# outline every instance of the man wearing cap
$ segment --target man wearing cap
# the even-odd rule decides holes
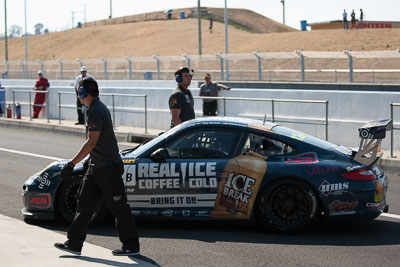
[[[85,78],[86,77],[92,77],[91,75],[87,74],[87,68],[84,66],[82,66],[80,70],[81,74],[82,75],[77,76],[75,84],[75,91],[77,96],[77,100],[76,105],[77,105],[78,121],[79,122],[75,123],[77,125],[82,124],[83,126],[84,122],[84,117],[82,109],[82,105],[78,97],[79,82]]]
[[[191,83],[192,78],[192,74],[188,67],[182,67],[175,72],[175,78],[178,85],[171,95],[169,99],[169,105],[171,116],[171,128],[180,124],[185,121],[190,120],[195,118],[193,97],[191,92],[188,88]]]
[[[43,93],[36,92],[34,97],[33,114],[33,118],[38,118],[40,112],[45,101],[46,95],[47,94]],[[39,79],[36,82],[35,86],[33,89],[37,91],[46,91],[50,85],[47,79],[43,77],[43,73],[40,69],[38,72]]]
[[[213,83],[211,80],[211,75],[207,72],[204,77],[205,81],[205,83],[200,86],[200,91],[199,95],[201,96],[212,97],[217,97],[218,93],[221,89],[230,90],[231,88],[219,83]],[[215,99],[203,99],[203,115],[206,116],[216,116],[217,108],[217,100]]]

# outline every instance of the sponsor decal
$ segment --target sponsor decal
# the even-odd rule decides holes
[[[197,211],[195,214],[196,217],[208,217],[210,214],[210,212],[208,211]]]
[[[129,204],[132,208],[155,208],[178,207],[213,207],[216,199],[217,194],[195,194],[191,195],[187,194],[179,194],[177,195],[129,195],[127,196]]]
[[[223,190],[221,193],[220,202],[223,206],[227,207],[230,212],[235,213],[238,211],[247,214],[248,210],[249,203],[249,199],[253,194],[253,187],[256,182],[256,179],[240,174],[236,175],[233,172],[228,174],[227,182],[223,186]]]
[[[51,207],[50,206],[51,201],[51,197],[50,194],[46,193],[42,193],[44,194],[39,194],[31,198],[30,202],[30,206],[32,207],[39,208],[43,208],[43,209]]]
[[[45,186],[50,186],[51,182],[48,178],[49,178],[49,174],[47,172],[43,174],[42,175],[37,177],[37,179],[36,179],[39,184],[38,188],[43,189],[44,187]]]
[[[136,160],[137,159],[123,159],[123,164],[134,164]]]
[[[385,202],[383,201],[376,203],[366,203],[366,207],[367,209],[376,210],[383,209],[385,206]]]
[[[216,175],[216,162],[191,162],[187,163],[140,163],[127,167],[124,175],[124,179],[128,188],[135,187],[140,190],[174,189],[201,189],[205,188],[210,189],[216,189],[218,186]]]
[[[321,185],[320,185],[318,189],[323,195],[328,196],[331,194],[336,195],[340,195],[344,193],[342,192],[346,192],[349,187],[349,186],[348,182],[339,183],[331,184],[327,181],[325,179]]]
[[[270,132],[271,130],[271,128],[265,125],[257,124],[253,124],[251,123],[247,125],[249,126],[247,127],[259,130],[266,131]]]
[[[334,174],[339,172],[339,169],[336,167],[323,167],[313,166],[312,169],[308,169],[306,170],[308,175],[319,175]]]
[[[118,195],[120,196],[115,196],[113,197],[113,201],[120,201],[122,197],[123,196]]]
[[[172,216],[173,212],[172,210],[166,210],[162,212],[161,215],[163,216],[167,216],[168,217]]]
[[[182,212],[182,216],[186,217],[190,216],[190,211],[188,210],[183,210]]]
[[[299,154],[295,156],[291,157],[287,160],[286,159],[285,163],[290,164],[305,164],[318,163],[318,158],[316,153],[314,152],[309,152],[307,153]]]
[[[335,200],[329,204],[330,215],[332,216],[343,215],[347,215],[354,214],[357,212],[354,210],[356,206],[357,207],[359,202],[358,201],[350,202],[344,202],[337,200]]]
[[[290,137],[297,140],[303,141],[306,137],[306,136],[294,133],[292,133]]]
[[[351,172],[358,169],[362,168],[362,166],[349,166],[351,167],[346,167],[346,171],[349,172]]]

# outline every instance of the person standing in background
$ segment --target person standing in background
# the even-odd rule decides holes
[[[347,18],[347,13],[345,9],[342,16],[343,18],[343,28],[345,29],[349,29],[349,26]]]
[[[364,10],[360,9],[360,27],[362,30],[363,26],[364,16],[363,11]]]
[[[351,17],[351,29],[355,29],[356,27],[356,15],[354,10],[352,10]]]
[[[211,75],[207,72],[204,77],[205,81],[205,83],[200,86],[200,91],[199,96],[204,96],[217,97],[218,93],[221,89],[230,90],[231,88],[219,83],[213,83],[211,80]],[[217,100],[215,99],[203,99],[203,115],[206,116],[216,116],[217,110]]]
[[[42,105],[44,104],[46,98],[46,94],[45,93],[35,92],[33,110],[33,118],[38,118],[39,114],[42,109]],[[46,91],[50,86],[50,85],[47,79],[43,77],[43,73],[40,69],[38,72],[39,79],[36,82],[35,86],[33,89],[37,91]]]
[[[81,103],[78,96],[79,84],[79,82],[85,78],[86,77],[92,77],[91,75],[87,74],[87,68],[84,66],[82,66],[80,70],[81,73],[82,74],[76,77],[75,87],[75,91],[77,98],[76,104],[77,106],[78,122],[75,123],[75,125],[83,125],[84,123],[84,116],[82,108],[83,105]]]

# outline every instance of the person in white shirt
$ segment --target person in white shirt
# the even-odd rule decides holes
[[[77,76],[75,84],[75,92],[77,96],[77,100],[76,105],[77,105],[78,121],[78,122],[74,124],[77,125],[84,124],[84,115],[82,109],[82,105],[78,97],[78,93],[79,87],[78,89],[79,83],[80,81],[86,77],[92,77],[91,75],[87,74],[87,68],[84,66],[82,66],[80,70],[81,74],[82,75]]]

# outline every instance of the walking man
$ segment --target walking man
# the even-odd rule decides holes
[[[343,28],[345,29],[349,29],[349,26],[347,18],[347,14],[346,10],[344,10],[343,15]]]
[[[82,247],[86,237],[87,231],[91,218],[100,199],[103,196],[108,207],[115,218],[116,226],[119,238],[122,243],[122,248],[114,250],[111,253],[116,256],[131,256],[140,254],[139,240],[136,225],[128,204],[123,182],[122,175],[124,171],[124,167],[121,159],[112,123],[110,111],[100,100],[98,86],[97,82],[92,77],[87,77],[79,82],[78,96],[81,103],[88,107],[88,136],[86,141],[73,159],[64,166],[60,174],[62,181],[70,179],[75,165],[81,161],[90,153],[90,159],[87,164],[88,168],[84,175],[81,187],[79,192],[75,216],[67,234],[68,240],[64,243],[55,243],[56,248],[69,252],[76,255],[80,255]]]
[[[231,88],[219,83],[213,83],[211,80],[211,75],[207,72],[204,77],[205,81],[205,83],[200,86],[200,91],[199,96],[203,96],[216,97],[218,96],[218,93],[221,89],[230,90]],[[217,114],[217,100],[215,99],[203,99],[203,115],[206,116],[216,116]]]
[[[33,118],[38,118],[40,111],[41,111],[46,98],[46,94],[44,93],[39,92],[35,92],[34,98],[33,113]],[[43,77],[43,73],[40,69],[38,72],[39,79],[37,80],[33,89],[37,91],[46,91],[50,85],[47,79]]]
[[[182,67],[175,72],[175,78],[178,85],[171,95],[169,99],[169,105],[171,116],[171,128],[180,124],[185,121],[190,120],[195,118],[194,107],[194,102],[193,97],[191,92],[188,88],[191,83],[192,77],[191,71],[186,67]]]
[[[362,9],[360,9],[360,28],[363,28],[364,14]]]
[[[77,76],[76,78],[75,87],[75,91],[77,96],[77,100],[76,104],[77,106],[78,122],[74,124],[76,125],[83,125],[84,123],[84,116],[81,103],[78,96],[79,82],[86,77],[92,77],[91,75],[87,74],[87,68],[84,66],[82,66],[80,70],[81,75]]]

